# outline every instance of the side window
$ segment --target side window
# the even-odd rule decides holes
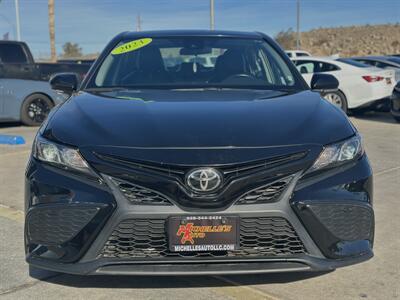
[[[292,53],[291,52],[287,52],[285,53],[289,56],[288,57],[292,58]]]
[[[301,74],[307,74],[314,73],[315,71],[315,65],[313,62],[309,61],[296,61],[295,64],[297,68]]]
[[[0,56],[1,62],[6,63],[27,63],[27,58],[25,54],[21,45],[17,44],[2,44],[4,45],[0,45]]]
[[[297,52],[296,55],[298,57],[304,57],[309,56],[307,53],[299,52]]]
[[[339,67],[333,64],[328,63],[324,63],[322,62],[320,63],[319,64],[319,68],[318,72],[327,72],[336,71],[340,69]]]
[[[376,67],[381,68],[385,68],[392,67],[391,65],[381,62],[377,61],[375,65]]]
[[[357,61],[368,65],[375,66],[376,64],[376,62],[368,60],[357,60]]]

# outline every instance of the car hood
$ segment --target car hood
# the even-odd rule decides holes
[[[45,136],[62,143],[79,147],[98,146],[153,148],[210,148],[227,147],[231,148],[272,147],[289,145],[312,144],[322,145],[341,140],[354,134],[353,127],[342,112],[324,100],[316,92],[304,91],[292,94],[274,91],[236,90],[147,90],[145,91],[127,91],[95,93],[81,92],[64,103],[52,117],[45,130]]]

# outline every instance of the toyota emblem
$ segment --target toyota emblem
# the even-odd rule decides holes
[[[216,170],[212,168],[201,168],[190,171],[186,178],[186,182],[189,187],[193,190],[197,192],[210,192],[215,190],[220,187],[222,181],[222,177],[220,173]]]

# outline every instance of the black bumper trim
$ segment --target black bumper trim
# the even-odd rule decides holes
[[[30,264],[36,267],[52,271],[80,275],[185,275],[209,275],[232,274],[248,274],[301,271],[331,271],[337,268],[349,265],[363,262],[373,257],[373,252],[369,251],[363,255],[344,259],[323,259],[305,255],[291,258],[232,260],[234,259],[220,260],[194,261],[181,260],[178,262],[164,261],[155,262],[143,261],[143,262],[106,259],[98,259],[94,261],[83,263],[65,264],[53,262],[29,255],[26,260]]]

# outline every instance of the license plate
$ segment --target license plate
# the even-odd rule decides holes
[[[168,224],[169,250],[175,252],[210,251],[226,251],[237,250],[239,246],[239,217],[235,216],[198,216],[170,217],[168,220]]]
[[[391,78],[386,78],[386,82],[388,85],[392,84]]]

